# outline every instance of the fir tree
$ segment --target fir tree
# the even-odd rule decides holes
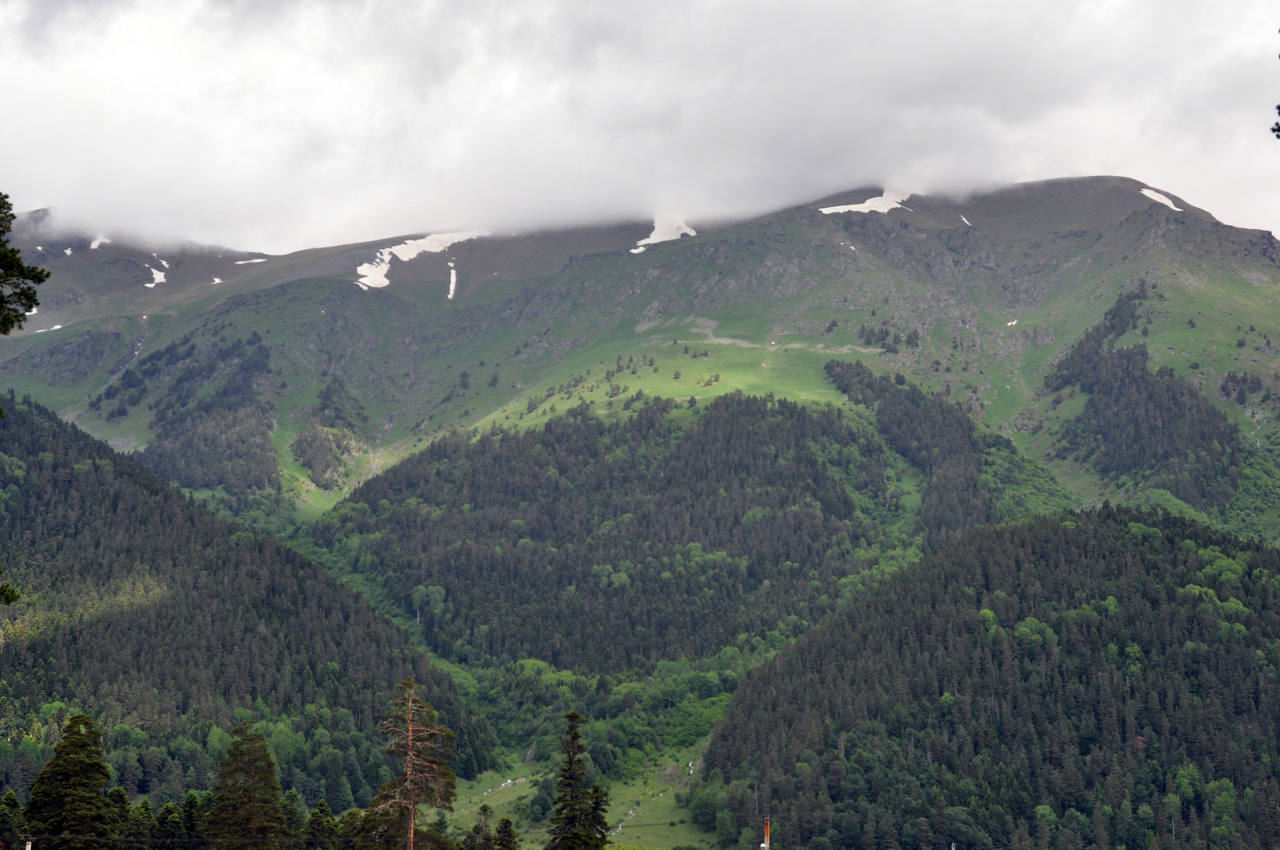
[[[606,816],[608,793],[597,784],[587,787],[586,756],[580,730],[583,718],[575,712],[566,713],[567,730],[560,738],[563,759],[556,786],[556,793],[551,815],[550,841],[546,846],[547,850],[599,850],[607,844],[608,827]]]
[[[158,824],[150,802],[147,798],[143,798],[137,804],[130,808],[123,835],[122,850],[147,850],[154,846]]]
[[[0,800],[0,842],[7,846],[16,847],[19,837],[25,830],[25,823],[23,815],[23,808],[15,791],[10,788]]]
[[[281,850],[287,845],[287,832],[282,809],[283,797],[274,762],[262,735],[242,726],[235,730],[235,737],[227,754],[221,763],[210,795],[209,808],[203,824],[204,836],[221,850]]]
[[[496,832],[495,843],[496,850],[519,850],[519,841],[512,822],[510,818],[501,818]]]
[[[337,850],[343,843],[338,821],[334,816],[326,800],[321,799],[316,806],[310,813],[303,833],[304,845],[309,850]]]
[[[36,777],[25,815],[29,831],[36,839],[37,846],[69,850],[95,850],[111,843],[119,834],[123,826],[112,803],[104,793],[109,780],[108,768],[104,759],[100,732],[88,715],[76,713],[67,720],[53,756]]]

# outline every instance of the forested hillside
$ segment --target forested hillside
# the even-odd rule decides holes
[[[744,681],[706,756],[707,780],[692,806],[729,847],[760,812],[772,812],[785,845],[818,848],[963,847],[1270,847],[1280,842],[1280,729],[1275,722],[1280,696],[1280,553],[1184,520],[1105,507],[1098,511],[979,529],[866,591]]]
[[[882,414],[883,422],[912,419],[923,440],[970,445],[965,467],[985,474],[986,514],[970,514],[966,495],[978,484],[965,478],[963,494],[955,496],[946,470],[916,469],[889,447],[896,438],[860,412],[733,394],[699,408],[660,399],[633,399],[628,419],[601,419],[582,406],[534,431],[489,431],[473,441],[462,435],[450,437],[366,483],[314,527],[313,539],[329,564],[367,579],[389,604],[421,621],[424,638],[436,651],[467,660],[539,658],[560,666],[599,671],[630,669],[666,659],[711,655],[743,633],[760,634],[790,616],[813,622],[834,608],[850,576],[870,568],[878,556],[920,544],[921,521],[928,517],[928,539],[1004,514],[994,502],[995,491],[1060,507],[1061,491],[1019,459],[1006,440],[981,445],[967,416],[940,402],[952,419],[924,420],[917,409]],[[916,389],[916,405],[934,409]],[[921,481],[928,481],[921,509]]]
[[[1065,497],[1047,473],[1021,459],[1010,441],[997,435],[980,433],[971,418],[957,405],[940,396],[929,394],[900,376],[877,375],[861,362],[828,361],[826,373],[852,404],[873,409],[876,425],[886,442],[919,470],[926,480],[917,518],[927,547],[935,547],[971,528],[1029,514],[1046,513],[1064,505]]]
[[[134,457],[124,458],[11,391],[0,426],[0,552],[23,599],[0,610],[0,786],[25,792],[68,714],[85,708],[103,728],[114,782],[159,804],[208,785],[234,725],[248,722],[267,737],[285,786],[339,810],[367,804],[388,768],[375,727],[393,685],[412,672],[460,739],[455,767],[464,779],[501,765],[506,810],[525,831],[543,828],[555,787],[542,770],[566,711],[579,712],[592,776],[646,788],[663,758],[685,784],[717,723],[700,788],[679,790],[689,818],[727,847],[759,844],[757,815],[773,814],[779,847],[841,848],[1280,846],[1275,770],[1276,555],[1257,542],[1280,543],[1280,374],[1275,367],[1280,257],[1269,234],[1235,229],[1131,179],[1095,178],[1029,184],[963,199],[917,197],[882,214],[856,210],[881,192],[867,188],[632,251],[648,227],[469,239],[452,252],[389,264],[386,287],[356,286],[356,271],[397,240],[268,257],[216,250],[174,253],[172,287],[141,286],[131,276],[161,256],[145,245],[42,241],[55,272],[29,331],[0,340],[0,373]],[[1106,501],[1169,512],[1059,514]],[[258,529],[211,516],[201,502]]]
[[[311,802],[325,795],[336,808],[367,801],[387,767],[375,729],[394,684],[410,674],[430,683],[433,701],[460,735],[460,768],[468,775],[492,760],[486,735],[456,697],[449,679],[434,671],[397,628],[317,566],[266,536],[218,519],[147,472],[36,404],[7,397],[0,425],[0,547],[7,565],[5,579],[22,589],[22,599],[0,612],[0,786],[26,789],[70,708],[90,708],[107,731],[108,756],[125,791],[174,798],[190,787],[207,787],[212,766],[229,739],[225,731],[241,720],[262,721],[276,741],[285,787],[296,786]]]

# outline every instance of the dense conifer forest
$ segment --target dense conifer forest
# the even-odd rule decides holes
[[[1167,367],[1152,371],[1145,344],[1116,347],[1121,337],[1140,328],[1139,305],[1159,289],[1148,290],[1144,282],[1135,290],[1122,294],[1100,323],[1089,330],[1045,379],[1045,390],[1053,394],[1074,386],[1088,395],[1083,412],[1069,422],[1060,437],[1060,456],[1071,454],[1093,463],[1104,476],[1137,475],[1147,486],[1162,488],[1193,506],[1204,507],[1225,503],[1237,489],[1246,450],[1237,427],[1187,380],[1177,376]]]
[[[130,794],[154,794],[157,801],[179,798],[188,788],[208,788],[212,768],[230,740],[227,731],[239,722],[261,722],[277,748],[284,782],[313,803],[323,795],[337,808],[366,803],[386,771],[386,759],[371,736],[393,684],[410,673],[431,684],[439,709],[461,736],[459,749],[469,774],[491,763],[491,738],[458,701],[449,678],[432,670],[399,630],[318,566],[271,539],[214,516],[124,457],[33,403],[8,397],[0,424],[0,462],[5,486],[0,492],[0,548],[24,597],[0,614],[0,787],[27,789],[69,712],[90,705],[103,727],[115,779]]]
[[[764,811],[786,826],[785,844],[817,848],[968,847],[1268,847],[1280,843],[1280,731],[1274,721],[1280,698],[1280,552],[1184,520],[1105,507],[1100,510],[976,530],[868,590],[746,679],[705,759],[708,779],[691,804],[727,846]]]
[[[694,409],[665,399],[632,399],[633,416],[607,421],[580,407],[536,430],[486,432],[475,440],[455,434],[365,484],[313,528],[317,554],[337,569],[368,578],[400,612],[416,618],[431,649],[458,660],[539,658],[560,666],[604,673],[646,666],[662,659],[711,655],[744,634],[758,634],[791,616],[810,622],[833,610],[850,575],[869,569],[877,554],[918,545],[922,533],[929,544],[973,524],[1026,510],[1020,499],[1058,507],[1066,502],[1056,485],[1019,458],[1007,440],[978,438],[969,420],[952,406],[890,383],[874,420],[858,411],[731,394]],[[920,504],[921,471],[928,483]],[[949,458],[930,463],[925,453]]]

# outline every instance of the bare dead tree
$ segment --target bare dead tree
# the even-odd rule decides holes
[[[414,850],[416,808],[420,804],[451,810],[455,789],[455,774],[449,765],[455,736],[448,728],[438,725],[435,711],[421,694],[421,686],[411,677],[398,684],[389,712],[380,729],[388,736],[387,751],[404,765],[403,774],[391,780],[380,792],[376,809],[400,808],[405,810],[407,818],[407,849]]]

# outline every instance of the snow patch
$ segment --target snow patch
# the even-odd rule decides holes
[[[168,261],[163,259],[159,259],[160,262],[166,270],[170,268],[170,265]]]
[[[40,329],[35,332],[38,333],[43,333],[48,331],[52,331],[62,329],[63,326],[61,324],[57,324],[49,328]]]
[[[960,217],[964,224],[968,226],[972,226],[970,221],[962,214],[961,213]]]
[[[254,258],[252,259],[234,261],[234,264],[239,265],[262,263],[267,261],[267,258]]]
[[[64,253],[67,257],[68,256],[72,255],[73,251],[72,248],[69,247],[64,249]]]
[[[44,247],[39,245],[35,247],[38,252],[42,252],[44,251]]]
[[[449,262],[450,274],[450,282],[447,296],[447,300],[451,300],[455,297],[457,278],[457,273],[454,262]]]
[[[38,307],[33,307],[31,311],[25,313],[26,316],[30,316],[38,314]]]
[[[387,276],[393,256],[403,262],[408,262],[423,253],[439,253],[458,242],[488,236],[488,231],[473,230],[460,232],[433,234],[380,249],[373,260],[357,267],[356,274],[360,277],[356,282],[362,289],[381,288],[390,285]]]
[[[1141,194],[1154,201],[1165,205],[1172,210],[1181,212],[1183,210],[1176,206],[1172,200],[1161,193],[1149,188],[1142,188]]]
[[[642,253],[644,246],[678,239],[684,236],[697,236],[696,231],[688,225],[682,218],[664,215],[655,217],[653,229],[650,236],[636,242],[636,246],[641,250],[630,249],[632,253]]]
[[[145,287],[149,288],[153,288],[158,284],[166,282],[166,272],[154,268],[148,265],[147,267],[149,271],[151,271],[153,278],[153,282],[144,284]]]
[[[223,282],[220,277],[214,276],[212,279],[211,284],[214,285],[219,284]]]
[[[850,213],[850,212],[865,213],[875,212],[886,213],[893,209],[899,208],[908,209],[900,203],[908,198],[911,194],[894,191],[885,190],[881,196],[872,198],[857,204],[833,206],[819,208],[823,214]]]
[[[110,243],[113,240],[103,235],[101,235],[92,240],[90,246],[90,250],[97,250],[104,244]]]
[[[1018,321],[1017,318],[1006,323],[1006,327],[1012,327],[1017,325]]]

